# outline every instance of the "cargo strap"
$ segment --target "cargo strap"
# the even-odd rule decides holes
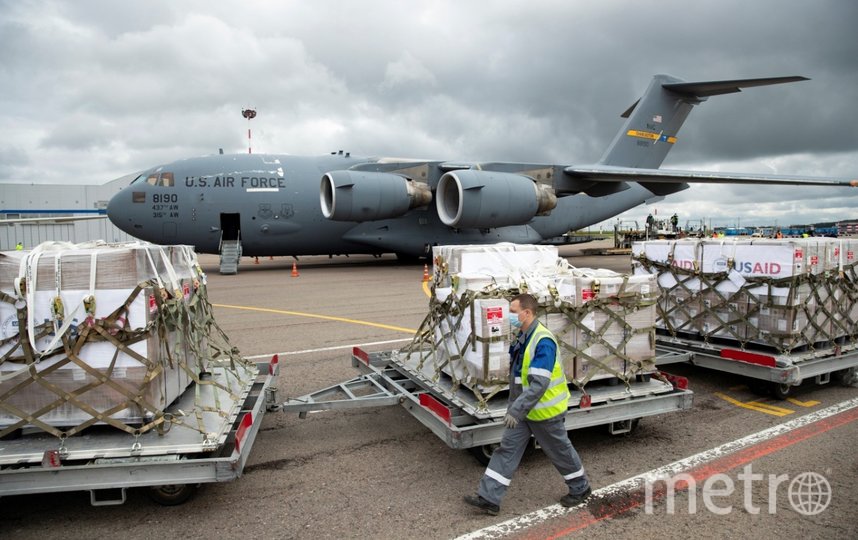
[[[734,260],[728,257],[726,270],[718,273],[703,273],[697,265],[691,269],[672,266],[672,256],[666,261],[653,261],[642,254],[634,258],[645,271],[672,278],[677,284],[663,290],[658,306],[659,325],[674,337],[691,337],[708,342],[716,338],[724,338],[737,342],[743,348],[756,345],[774,347],[780,354],[829,346],[834,340],[845,339],[854,344],[858,338],[858,328],[855,323],[858,312],[858,286],[857,263],[845,265],[840,261],[838,270],[814,274],[807,272],[784,278],[742,276],[733,270]],[[763,328],[759,322],[762,315],[776,321],[778,313],[783,313],[784,329]],[[788,291],[782,302],[775,302],[775,289]],[[718,286],[731,282],[733,291],[726,291]],[[799,320],[804,321],[800,326],[791,328],[785,327],[790,320],[795,326]],[[758,295],[761,288],[765,291],[762,300]]]
[[[659,297],[657,289],[645,294],[630,289],[626,275],[617,294],[607,297],[597,296],[582,306],[574,306],[561,300],[557,290],[552,286],[540,285],[540,290],[548,289],[550,298],[540,303],[540,316],[562,314],[568,323],[557,335],[562,357],[576,361],[586,360],[592,369],[583,379],[568,381],[582,390],[596,375],[606,373],[619,379],[628,387],[636,374],[654,371],[654,358],[634,359],[627,354],[626,347],[636,335],[646,335],[651,349],[655,348],[655,333],[652,325],[635,329],[625,321],[626,316],[646,307],[657,303]],[[516,295],[528,291],[528,282],[524,279],[518,287],[502,288],[494,284],[479,291],[466,290],[459,296],[452,293],[442,302],[432,293],[428,311],[413,340],[399,352],[407,356],[418,355],[418,370],[422,370],[427,362],[431,362],[436,383],[445,372],[452,380],[452,391],[457,391],[462,385],[471,390],[480,408],[487,408],[488,401],[499,392],[507,389],[508,374],[503,377],[474,380],[467,374],[463,377],[457,376],[455,366],[463,362],[468,348],[475,352],[477,343],[504,342],[509,336],[482,338],[475,335],[476,316],[475,301],[485,299],[504,299],[508,301]],[[575,347],[562,337],[577,328],[588,338],[584,347]],[[468,321],[472,330],[463,343],[458,336],[467,313],[471,313]],[[622,332],[622,340],[614,345],[606,338],[609,331]],[[489,347],[483,347],[483,373],[489,373]],[[591,322],[597,313],[608,315],[598,329]],[[619,371],[608,364],[611,360],[623,362],[623,371]],[[597,355],[593,352],[596,347],[602,347],[606,353]]]
[[[103,318],[95,318],[95,290],[96,270],[92,268],[89,293],[79,307],[88,314],[84,322],[74,325],[67,323],[75,318],[62,312],[64,322],[58,329],[54,320],[36,325],[32,320],[32,303],[24,301],[36,291],[39,255],[51,246],[43,247],[21,267],[25,275],[15,283],[17,298],[0,291],[0,301],[15,308],[19,332],[0,341],[0,346],[7,348],[0,361],[0,411],[18,418],[0,431],[0,438],[30,424],[63,440],[95,424],[107,424],[136,438],[155,428],[162,434],[177,424],[199,432],[204,440],[209,436],[203,423],[202,412],[214,412],[224,417],[230,413],[221,409],[221,400],[227,396],[235,402],[239,399],[234,390],[255,375],[255,367],[243,359],[214,319],[205,287],[205,277],[195,258],[181,245],[179,255],[192,273],[194,285],[187,288],[187,298],[164,248],[146,245],[146,253],[156,277],[137,285],[122,305]],[[160,403],[152,403],[148,397],[160,375],[167,369],[181,371],[196,384],[195,409],[183,414],[168,414]],[[113,345],[113,354],[108,366],[100,369],[90,366],[81,355],[84,345],[104,341]],[[149,295],[155,310],[152,320],[143,328],[131,329],[128,312],[141,295]],[[57,398],[40,405],[40,409],[26,411],[13,404],[12,399],[18,393],[32,392],[35,386]],[[72,427],[57,427],[44,416],[69,407],[83,411],[89,418]],[[95,410],[85,399],[86,393],[100,386],[105,387],[118,398],[115,405],[104,411]],[[62,389],[52,381],[51,374],[71,366],[84,376],[84,381],[75,390]],[[120,353],[135,362],[134,366],[144,368],[144,374],[132,384],[118,373],[130,368],[117,368]],[[161,349],[143,357],[131,347],[154,336]],[[161,265],[166,268],[172,292],[165,289],[150,252],[151,248],[158,251]],[[213,364],[221,365],[226,360],[230,369],[224,370],[225,382],[220,382],[207,375]],[[128,408],[142,421],[138,424],[128,424],[111,416]],[[199,399],[202,386],[208,387],[214,397],[214,407],[205,407]],[[53,333],[55,345],[40,350],[34,345]],[[56,290],[61,291],[62,262],[55,262]],[[52,365],[40,370],[39,363],[56,359]],[[94,254],[91,263],[95,268],[96,258]]]

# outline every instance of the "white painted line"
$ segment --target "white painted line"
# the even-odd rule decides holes
[[[252,360],[264,358],[269,358],[276,354],[280,356],[285,356],[321,352],[345,349],[349,349],[355,347],[359,347],[389,344],[411,341],[413,338],[404,338],[400,339],[344,345],[328,347],[276,353],[264,354],[244,357],[247,359]]]
[[[726,455],[843,412],[858,407],[858,398],[854,398],[784,423],[705,451],[594,491],[593,495],[604,497],[642,488],[647,480],[653,482],[699,466]],[[572,508],[565,508],[558,503],[535,511],[461,536],[455,540],[494,539],[522,531],[537,524],[574,512],[583,505]]]

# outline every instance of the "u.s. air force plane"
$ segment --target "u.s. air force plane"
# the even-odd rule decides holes
[[[659,169],[691,109],[711,96],[736,92],[742,88],[807,80],[799,76],[727,81],[688,82],[666,75],[655,75],[644,95],[621,116],[628,119],[598,162],[591,165],[568,165],[494,162],[479,163],[355,157],[341,152],[320,157],[281,155],[217,155],[181,160],[147,170],[109,201],[108,216],[116,226],[136,237],[160,244],[191,244],[201,253],[221,253],[221,273],[235,273],[240,255],[296,255],[391,253],[413,258],[429,253],[433,244],[536,243],[599,222],[641,204],[688,188],[688,182],[855,186],[858,181],[847,179],[701,172]]]

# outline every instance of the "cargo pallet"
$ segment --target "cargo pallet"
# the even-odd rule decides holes
[[[213,409],[214,413],[204,413],[207,434],[204,438],[198,432],[174,426],[162,434],[152,430],[136,438],[126,433],[104,426],[93,426],[82,434],[63,441],[43,432],[20,433],[18,437],[0,441],[0,496],[79,491],[89,491],[92,506],[118,505],[125,502],[127,488],[149,487],[150,498],[164,505],[179,505],[191,497],[200,484],[231,481],[241,476],[265,413],[277,400],[273,382],[278,370],[278,360],[276,356],[269,362],[256,363],[257,376],[249,382],[235,402],[224,395],[214,395],[206,385],[191,385],[166,411],[179,416],[181,410],[191,410],[196,402]]]
[[[666,357],[660,365],[676,362],[682,362],[681,355],[687,355],[689,362],[693,365],[746,377],[751,380],[751,390],[761,394],[770,393],[780,399],[786,399],[793,393],[793,389],[810,379],[820,386],[833,381],[848,386],[854,384],[858,378],[858,345],[829,343],[824,346],[791,353],[780,353],[762,348],[741,347],[738,343],[733,344],[724,341],[712,342],[683,337],[674,337],[658,334],[656,349],[660,354],[675,353],[674,358]]]
[[[507,393],[503,392],[482,403],[469,388],[455,387],[449,378],[437,376],[429,366],[422,367],[395,351],[374,353],[367,353],[359,348],[354,348],[351,355],[352,365],[362,374],[352,379],[282,403],[275,409],[285,412],[298,413],[302,419],[310,412],[400,405],[450,447],[454,449],[469,449],[481,463],[486,464],[505,430],[503,420],[507,407]],[[628,385],[599,381],[587,385],[586,394],[570,387],[572,395],[565,420],[567,431],[606,424],[610,433],[615,435],[631,433],[641,418],[691,409],[693,394],[684,378],[661,373],[653,376],[640,377]],[[659,363],[669,363],[689,360],[689,354],[668,352]]]
[[[167,411],[174,414],[183,408],[190,410],[202,395],[203,403],[224,413],[205,438],[174,428],[160,434],[153,430],[136,438],[106,426],[94,426],[80,436],[63,441],[42,432],[22,433],[16,438],[0,441],[0,496],[89,491],[92,506],[123,505],[128,488],[149,488],[149,497],[163,505],[178,505],[188,500],[202,483],[233,481],[241,476],[266,412],[295,412],[305,418],[308,412],[400,405],[454,449],[470,449],[481,462],[486,463],[503,433],[506,396],[496,396],[482,408],[468,389],[453,390],[450,380],[433,381],[428,375],[396,360],[396,352],[368,354],[357,348],[352,352],[352,362],[363,374],[355,378],[308,395],[278,403],[274,379],[279,371],[278,358],[256,364],[258,374],[235,403],[207,395],[204,386],[191,385]],[[629,388],[619,384],[592,385],[587,394],[573,390],[565,425],[569,430],[606,424],[613,435],[630,433],[643,417],[690,409],[693,396],[684,378],[661,374],[632,382]],[[687,354],[669,353],[661,359],[667,362],[688,360]]]

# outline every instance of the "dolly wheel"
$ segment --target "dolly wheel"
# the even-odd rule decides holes
[[[169,485],[153,486],[149,488],[148,493],[150,499],[159,504],[166,506],[172,506],[181,505],[192,497],[197,491],[199,484],[176,484],[174,485]]]
[[[792,385],[786,384],[773,383],[771,388],[773,396],[778,399],[784,400],[788,398],[792,393]]]
[[[769,384],[764,381],[758,380],[751,380],[748,382],[748,386],[752,393],[759,396],[769,396],[771,388]]]
[[[488,445],[477,446],[467,449],[477,460],[480,464],[486,466],[489,464],[492,454],[499,446],[499,444],[486,444]]]
[[[856,368],[852,367],[834,372],[832,377],[834,381],[841,385],[846,386],[851,386],[856,380]]]

